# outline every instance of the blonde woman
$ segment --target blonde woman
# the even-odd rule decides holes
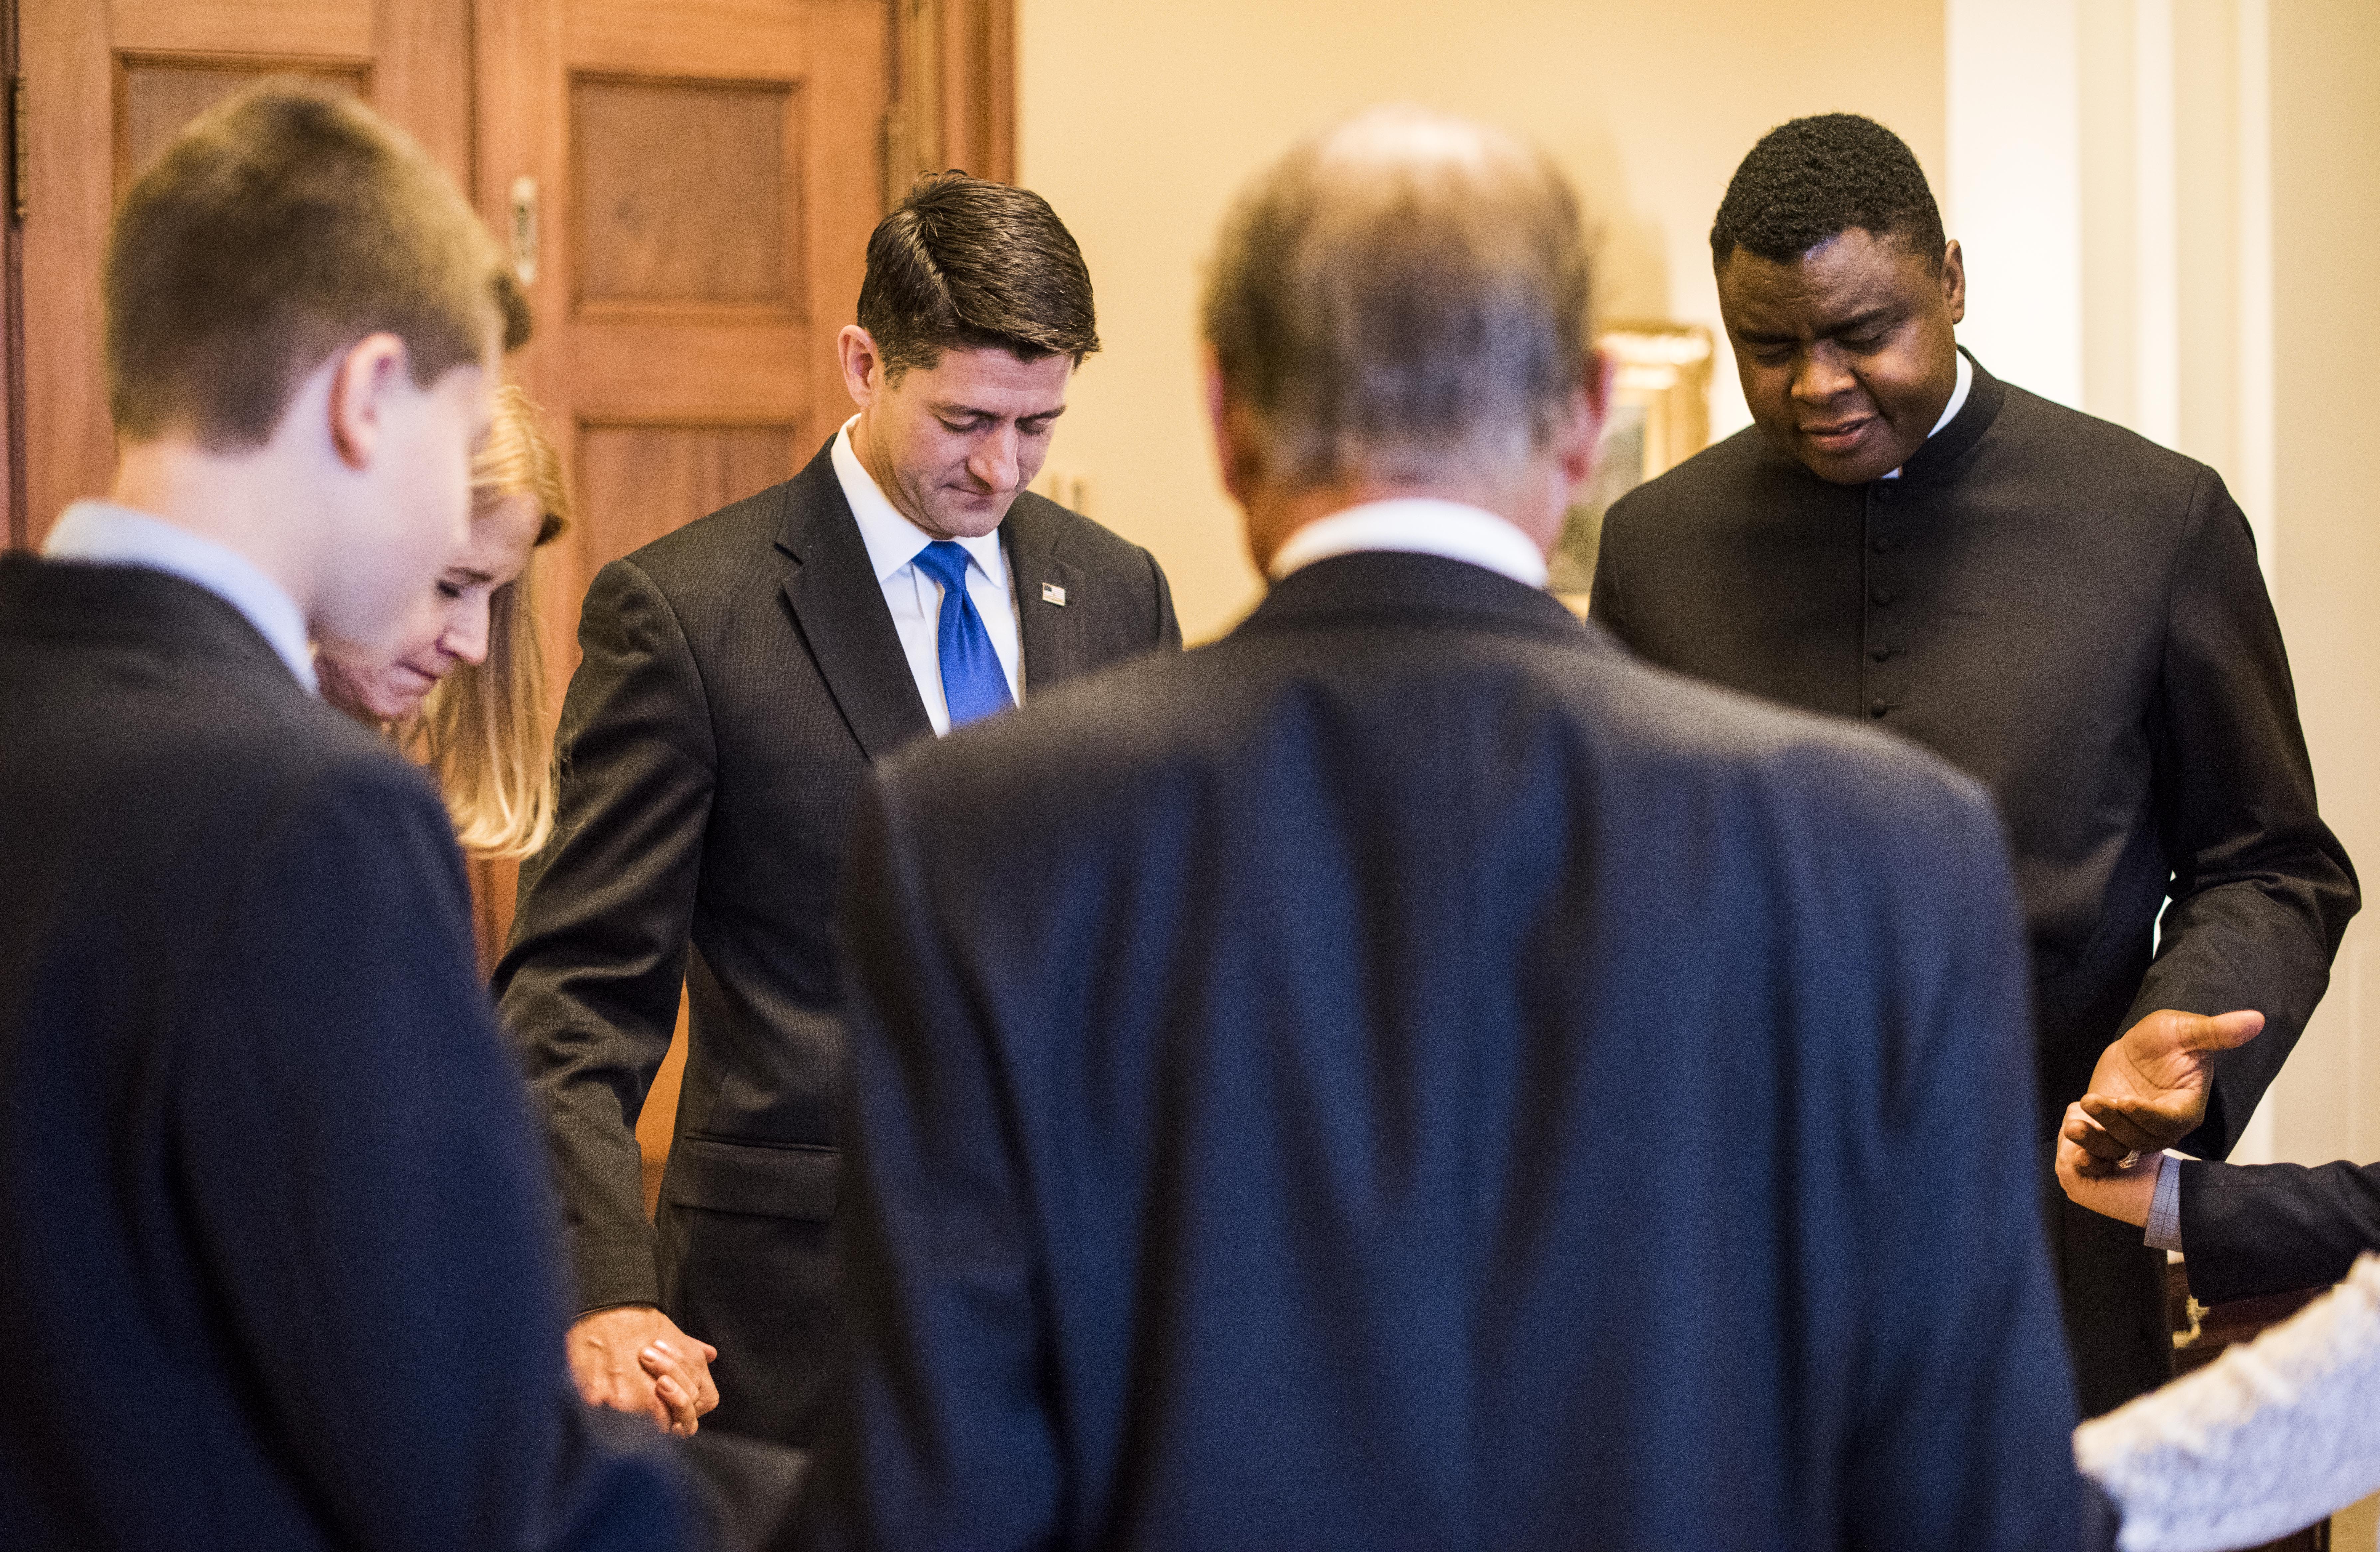
[[[556,794],[548,729],[549,698],[535,615],[529,557],[566,527],[571,507],[560,464],[534,405],[516,384],[499,388],[491,426],[473,467],[473,515],[468,543],[443,572],[410,638],[417,644],[392,661],[360,661],[325,648],[316,661],[324,697],[350,714],[380,727],[432,774],[465,850],[483,855],[523,857],[541,846],[552,828]],[[649,1345],[637,1361],[650,1386],[625,1387],[585,1374],[580,1376],[589,1399],[645,1415],[672,1433],[690,1435],[718,1398],[706,1366],[716,1350],[697,1340],[699,1361],[662,1341]]]
[[[543,431],[537,408],[516,384],[498,389],[494,415],[473,469],[473,517],[469,542],[442,574],[412,638],[417,644],[391,661],[361,661],[324,648],[317,662],[324,698],[358,718],[381,726],[433,775],[463,847],[473,854],[526,856],[542,843],[552,828],[555,795],[547,721],[550,703],[535,618],[529,556],[565,530],[571,508],[558,457]]]

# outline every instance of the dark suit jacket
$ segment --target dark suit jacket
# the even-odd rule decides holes
[[[560,740],[561,809],[554,841],[525,869],[512,942],[494,976],[504,1019],[547,1107],[583,1308],[655,1301],[688,1331],[717,1345],[722,1425],[801,1444],[833,1337],[826,1233],[839,1174],[832,1102],[842,1047],[830,919],[853,802],[869,764],[931,730],[889,612],[826,449],[794,479],[710,515],[603,568],[589,593]],[[1168,589],[1151,556],[1086,519],[1030,493],[1019,497],[1002,528],[1016,587],[1027,701],[1095,667],[1180,641]],[[657,1229],[645,1219],[635,1122],[675,1027],[681,982],[690,997],[689,1050]],[[1062,606],[1042,598],[1047,583],[1064,588]]]
[[[687,1479],[649,1425],[580,1406],[563,1362],[563,1276],[544,1162],[519,1082],[474,975],[466,884],[443,808],[415,770],[304,693],[263,638],[213,594],[158,572],[0,558],[0,1319],[19,1340],[0,1374],[0,1545],[9,1548],[620,1547],[696,1545]]]
[[[1456,561],[1365,553],[1300,570],[1223,644],[1123,668],[891,763],[862,816],[849,873],[855,1130],[844,1243],[855,1364],[804,1505],[812,1545],[994,1548],[2070,1547],[2079,1507],[2066,1434],[2075,1415],[2036,1219],[2022,975],[2015,904],[1988,799],[1929,756],[1858,729],[1767,708],[1636,664],[1546,596]]]
[[[1965,406],[1890,479],[1847,487],[1824,480],[1747,429],[1626,496],[1609,514],[1598,555],[1594,615],[1646,660],[1782,703],[1870,722],[1940,753],[1991,790],[2007,825],[2030,937],[2043,1151],[2109,1041],[2151,1010],[2261,1009],[2267,1020],[2260,1038],[2218,1059],[2204,1123],[2181,1146],[2209,1158],[2228,1153],[2325,989],[2330,962],[2359,896],[2349,859],[2319,815],[2284,650],[2244,518],[2212,469],[2116,427],[2001,383],[1978,365]],[[2171,1375],[2161,1258],[2127,1228],[2046,1194],[2086,1413],[2110,1409]]]
[[[2337,1162],[2311,1168],[2288,1164],[2240,1166],[2206,1162],[2183,1162],[2180,1174],[2181,1242],[2192,1296],[2209,1303],[2338,1282],[2345,1278],[2357,1255],[2380,1249],[2380,1167]]]

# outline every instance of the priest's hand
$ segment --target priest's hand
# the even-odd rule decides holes
[[[2215,1056],[2252,1039],[2264,1026],[2264,1014],[2249,1009],[2208,1016],[2161,1009],[2147,1015],[2106,1049],[2095,1065],[2090,1086],[2061,1129],[2060,1168],[2066,1142],[2070,1139],[2083,1155],[2074,1166],[2082,1177],[2107,1176],[2131,1154],[2155,1152],[2180,1142],[2200,1124],[2206,1108]]]
[[[2078,1139],[2092,1124],[2079,1104],[2069,1107],[2057,1146],[2055,1168],[2059,1185],[2074,1204],[2103,1216],[2145,1228],[2151,1213],[2161,1161],[2166,1156],[2160,1152],[2144,1153],[2130,1166],[2086,1173],[2094,1159]]]
[[[585,1401],[647,1417],[673,1435],[690,1436],[698,1429],[698,1417],[717,1407],[719,1396],[708,1368],[717,1350],[683,1333],[666,1315],[649,1304],[607,1307],[580,1316],[569,1328],[565,1343],[573,1377]]]

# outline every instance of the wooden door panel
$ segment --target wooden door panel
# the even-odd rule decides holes
[[[795,470],[795,425],[608,424],[589,419],[582,428],[580,507],[586,515],[584,542],[590,554],[623,554],[669,532],[693,514],[700,515],[790,478]]]
[[[792,82],[649,79],[578,73],[570,85],[575,192],[571,247],[576,282],[575,316],[578,321],[628,322],[648,319],[681,324],[778,324],[802,321],[801,188],[787,175],[799,165],[800,106]]]

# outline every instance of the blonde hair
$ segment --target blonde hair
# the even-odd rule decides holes
[[[527,856],[540,847],[552,831],[557,797],[550,724],[551,700],[534,606],[535,556],[520,576],[491,593],[487,657],[482,664],[459,664],[431,690],[416,715],[389,729],[391,737],[429,770],[446,804],[461,845],[468,852],[504,857]],[[535,405],[516,384],[500,384],[489,432],[473,463],[474,512],[516,496],[530,496],[540,512],[535,546],[544,546],[568,526],[570,503],[563,470]]]

